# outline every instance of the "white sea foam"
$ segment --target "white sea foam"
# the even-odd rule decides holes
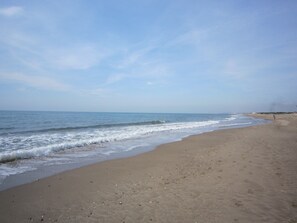
[[[220,127],[226,127],[239,126],[243,126],[250,125],[253,123],[251,122],[241,122],[243,123],[238,123],[224,124],[220,125]]]
[[[0,167],[0,183],[2,183],[5,179],[8,176],[12,175],[19,174],[29,171],[35,170],[36,168],[32,167],[34,166],[26,165],[19,165],[21,164],[15,165],[5,164],[1,164]]]
[[[214,125],[219,123],[219,121],[209,120],[211,121],[192,122],[170,123],[165,123],[157,125],[129,126],[113,128],[99,129],[92,130],[61,133],[55,133],[51,134],[47,133],[28,136],[25,135],[8,137],[0,137],[0,144],[5,146],[8,148],[0,153],[0,162],[6,162],[21,159],[25,159],[35,157],[47,156],[53,153],[73,148],[83,147],[96,144],[100,146],[105,143],[145,137],[157,133],[168,131],[176,131],[188,129],[199,128]]]
[[[45,126],[36,124],[34,119],[26,118],[29,117],[18,113],[12,113],[12,120],[19,120],[15,129],[0,129],[0,191],[5,182],[1,183],[7,176],[30,171],[38,172],[38,176],[42,175],[44,170],[55,169],[52,171],[61,171],[65,168],[78,166],[92,162],[96,162],[114,158],[136,154],[152,149],[160,144],[179,140],[187,136],[204,132],[213,131],[220,128],[229,128],[257,124],[257,120],[247,117],[239,115],[225,115],[165,114],[95,114],[49,113],[34,113],[34,115],[39,115],[43,123],[44,119],[50,120],[49,124]],[[91,118],[90,120],[82,119],[83,118]],[[56,119],[52,124],[52,118]],[[72,117],[69,122],[68,117]],[[7,122],[7,126],[12,123]],[[16,160],[16,162],[8,162]]]
[[[225,120],[230,121],[236,120],[238,116],[239,115],[232,115],[232,116],[225,119]]]

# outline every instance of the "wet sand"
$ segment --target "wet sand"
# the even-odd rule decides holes
[[[186,138],[182,141],[161,145],[156,150],[133,157],[104,162],[66,172],[31,183],[0,192],[0,222],[126,222],[229,222],[278,222],[297,223],[297,114],[286,115],[275,115],[276,119],[270,124],[245,128],[216,131]],[[273,115],[265,114],[257,117],[273,119]]]

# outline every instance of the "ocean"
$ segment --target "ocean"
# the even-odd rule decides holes
[[[186,136],[227,128],[241,127],[262,124],[268,121],[237,114],[189,114],[157,113],[118,113],[84,112],[58,112],[12,111],[0,111],[0,190],[31,181],[60,172],[85,165],[101,161],[123,157],[131,156],[151,150],[161,144],[180,140]]]

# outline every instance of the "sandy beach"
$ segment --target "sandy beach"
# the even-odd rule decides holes
[[[162,145],[153,151],[133,157],[104,162],[66,172],[31,183],[0,192],[0,222],[120,222],[193,222],[278,222],[297,223],[297,114],[276,115],[274,120],[272,115],[267,114],[255,116],[273,120],[271,124],[238,129],[222,130],[189,137],[181,141]]]

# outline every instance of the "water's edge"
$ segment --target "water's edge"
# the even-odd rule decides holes
[[[224,131],[230,129],[235,129],[248,128],[254,126],[268,124],[272,122],[258,118],[254,119],[264,120],[264,122],[254,124],[246,126],[230,126],[213,130],[206,131],[202,132],[199,132],[185,136],[180,138],[172,139],[166,141],[160,144],[154,144],[147,146],[142,147],[134,150],[130,150],[123,153],[116,153],[111,155],[104,159],[96,159],[86,160],[82,162],[78,163],[68,163],[56,165],[46,166],[42,166],[39,168],[31,171],[27,171],[19,174],[10,175],[6,177],[4,181],[0,185],[0,191],[2,191],[25,184],[31,183],[35,181],[65,172],[73,170],[79,168],[94,164],[97,164],[103,162],[108,162],[112,160],[125,158],[139,155],[144,153],[151,152],[158,148],[160,146],[166,144],[184,140],[190,137],[199,135],[203,134],[207,134],[214,131]],[[246,117],[247,115],[242,114]]]

